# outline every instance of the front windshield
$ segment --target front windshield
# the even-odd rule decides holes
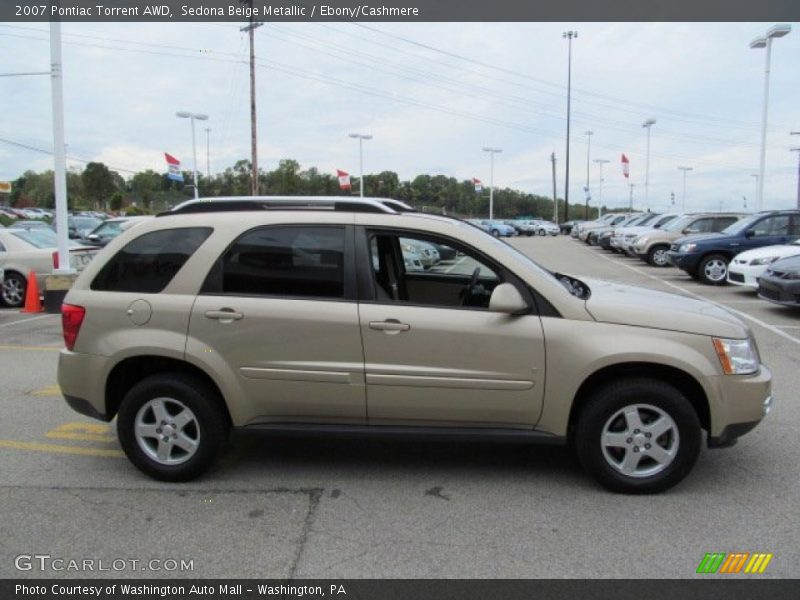
[[[99,219],[91,217],[74,217],[70,219],[72,223],[76,228],[83,229],[93,229],[103,222]]]
[[[736,235],[750,227],[750,226],[763,217],[763,215],[756,214],[744,219],[735,222],[720,232],[725,235]]]
[[[123,222],[117,221],[106,221],[96,228],[90,233],[100,236],[113,236],[119,234],[122,230]]]

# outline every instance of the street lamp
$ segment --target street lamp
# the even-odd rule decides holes
[[[645,174],[645,205],[648,205],[649,193],[649,174],[650,152],[650,136],[651,126],[657,122],[654,118],[649,118],[643,122],[642,127],[647,129],[646,161]]]
[[[791,148],[791,152],[798,152],[798,180],[797,201],[797,208],[800,209],[800,146],[795,148]],[[800,131],[791,131],[789,135],[800,135]]]
[[[585,200],[585,217],[588,221],[589,208],[590,192],[590,160],[591,138],[594,132],[592,131],[586,131],[585,134],[587,137],[587,152],[586,171]]]
[[[501,148],[484,147],[482,151],[490,153],[490,192],[489,215],[489,219],[493,221],[493,191],[494,187],[493,183],[494,163],[494,154],[503,152]]]
[[[208,120],[208,115],[183,111],[175,112],[178,118],[190,118],[192,134],[193,158],[193,165],[194,195],[195,199],[199,198],[198,183],[197,156],[196,149],[195,120],[204,121]]]
[[[609,163],[610,161],[606,159],[594,159],[593,162],[599,165],[599,176],[598,199],[598,218],[602,216],[602,185],[604,180],[603,177],[603,165]]]
[[[210,180],[210,137],[211,129],[209,128],[205,128],[205,131],[207,135],[207,176]]]
[[[566,142],[565,171],[565,188],[564,192],[565,198],[565,210],[564,221],[569,220],[568,209],[569,211],[569,169],[570,147],[570,125],[571,103],[571,47],[573,38],[578,38],[578,31],[567,31],[562,33],[562,38],[568,39],[568,83],[567,106],[567,119]]]
[[[750,48],[755,49],[766,48],[766,52],[762,120],[760,162],[757,196],[757,210],[762,211],[765,173],[767,124],[769,93],[769,82],[770,70],[771,48],[773,39],[783,37],[791,31],[791,26],[787,24],[779,24],[773,26],[766,32],[765,36],[754,39],[750,44]]]
[[[373,136],[368,134],[351,133],[348,137],[359,140],[359,152],[360,188],[360,197],[363,198],[364,196],[364,188],[363,165],[363,141],[367,140],[371,140]]]
[[[694,167],[679,166],[678,169],[683,172],[683,182],[682,205],[682,211],[685,211],[686,205],[686,186],[687,172],[692,171]]]

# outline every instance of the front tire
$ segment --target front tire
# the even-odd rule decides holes
[[[500,234],[498,230],[497,229],[493,229],[491,233],[493,237],[498,238],[500,237]]]
[[[701,282],[711,285],[722,285],[727,284],[727,276],[729,260],[722,255],[716,254],[712,254],[702,259],[698,267],[698,272]]]
[[[658,267],[664,267],[668,266],[669,262],[667,258],[668,246],[654,246],[648,251],[647,258],[648,264]]]
[[[602,485],[613,492],[637,494],[657,493],[669,489],[678,483],[690,472],[698,457],[701,444],[701,426],[696,412],[686,397],[674,387],[661,381],[643,378],[616,381],[597,390],[588,401],[581,413],[575,431],[575,447],[579,460],[588,473]]]
[[[130,461],[144,473],[158,480],[174,482],[187,481],[198,477],[209,468],[219,453],[229,431],[228,419],[217,393],[201,381],[179,373],[162,373],[147,377],[138,383],[125,395],[118,413],[118,435],[120,443]]]
[[[543,236],[547,235],[544,229],[540,229],[539,231],[538,229],[538,235]]]

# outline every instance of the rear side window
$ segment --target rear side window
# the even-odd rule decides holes
[[[223,294],[329,298],[344,298],[344,274],[345,230],[341,227],[316,227],[291,226],[287,227],[265,227],[248,232],[238,239],[221,259],[221,280],[218,284]]]
[[[208,237],[212,233],[212,228],[199,227],[173,229],[157,231],[142,235],[130,242],[120,250],[104,265],[91,284],[91,289],[99,291],[134,292],[141,293],[159,293],[165,288],[185,263]]]

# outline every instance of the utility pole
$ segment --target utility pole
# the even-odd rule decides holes
[[[557,201],[556,178],[556,157],[554,152],[551,153],[552,173],[553,197],[553,219],[554,223],[559,224],[558,211]]]
[[[70,263],[68,245],[68,204],[66,178],[66,151],[64,125],[62,68],[61,47],[61,34],[60,21],[52,21],[50,25],[51,83],[52,91],[52,105],[54,156],[54,173],[56,220],[56,230],[59,265],[54,274],[69,274],[75,272]]]
[[[800,146],[795,148],[791,148],[791,152],[798,152],[798,184],[796,205],[799,210],[800,208]],[[791,131],[789,135],[800,135],[800,131]]]
[[[362,199],[364,196],[364,183],[363,160],[363,142],[366,140],[371,140],[373,136],[370,134],[350,133],[349,138],[358,139],[359,143],[359,194]]]
[[[573,38],[578,38],[578,31],[567,31],[562,34],[563,38],[568,40],[568,82],[567,105],[567,119],[566,142],[565,171],[565,212],[564,221],[569,220],[569,170],[570,148],[570,127],[571,105],[571,47]]]
[[[251,120],[251,153],[252,173],[251,192],[253,196],[257,196],[259,192],[257,144],[257,123],[256,100],[255,69],[254,32],[256,28],[261,27],[263,23],[253,21],[253,0],[239,0],[239,2],[247,5],[250,9],[250,22],[247,26],[240,28],[240,31],[246,31],[249,35],[250,61],[250,98]]]
[[[205,128],[207,136],[207,177],[210,181],[210,136],[211,128]]]
[[[687,172],[694,170],[692,167],[683,166],[679,166],[678,169],[683,172],[683,180],[682,203],[682,211],[685,211],[686,207],[686,192]]]
[[[493,205],[494,185],[493,181],[494,171],[494,155],[503,151],[499,148],[488,147],[484,147],[483,151],[490,153],[490,191],[489,214],[489,219],[493,221]]]
[[[629,200],[629,213],[633,213],[633,201],[634,183],[630,183],[629,186],[630,193]]]
[[[649,176],[650,154],[650,137],[651,127],[657,122],[653,117],[644,121],[642,127],[647,129],[646,159],[645,178],[645,205],[648,205],[649,195]]]
[[[590,189],[590,160],[591,140],[591,136],[595,133],[592,131],[586,131],[585,134],[587,137],[587,149],[586,172],[585,199],[585,219],[588,220],[589,211]]]

